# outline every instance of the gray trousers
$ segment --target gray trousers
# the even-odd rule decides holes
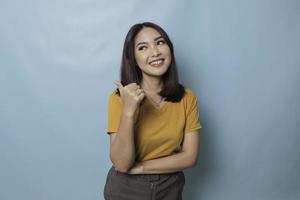
[[[106,182],[104,188],[104,196],[105,200],[182,200],[182,192],[184,187],[185,181],[185,176],[182,170],[174,173],[162,174],[139,174],[135,175],[121,172],[115,170],[114,166],[112,166],[109,171],[107,175]]]

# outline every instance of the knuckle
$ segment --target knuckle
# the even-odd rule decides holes
[[[134,86],[138,84],[135,83],[131,83],[128,85]]]

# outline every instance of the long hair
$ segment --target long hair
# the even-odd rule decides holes
[[[143,27],[149,27],[154,29],[159,32],[166,42],[170,49],[171,55],[171,61],[170,65],[168,69],[162,76],[162,90],[158,94],[163,97],[165,97],[167,101],[177,102],[181,100],[184,95],[185,91],[184,87],[179,81],[176,64],[174,53],[173,45],[170,39],[165,31],[158,25],[151,22],[146,22],[142,23],[139,23],[132,26],[128,32],[126,36],[123,48],[122,58],[120,72],[120,77],[122,85],[125,86],[131,83],[135,83],[140,84],[142,80],[142,71],[138,66],[135,59],[134,48],[134,41],[136,36]],[[118,88],[116,92],[119,96],[120,94]]]

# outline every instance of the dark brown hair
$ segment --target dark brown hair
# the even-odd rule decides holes
[[[179,81],[177,70],[176,63],[174,55],[173,45],[169,38],[167,34],[161,27],[156,24],[149,22],[145,22],[143,23],[139,23],[132,26],[128,32],[124,42],[122,58],[120,72],[120,77],[122,85],[125,86],[131,83],[136,83],[140,85],[142,78],[142,71],[138,66],[135,59],[134,48],[134,41],[136,36],[143,27],[149,27],[154,29],[159,32],[166,42],[170,49],[171,55],[171,62],[169,67],[167,71],[162,76],[163,85],[162,89],[158,94],[163,97],[166,97],[166,101],[179,102],[183,96],[185,92],[184,87]],[[119,96],[120,94],[118,88],[116,92]]]

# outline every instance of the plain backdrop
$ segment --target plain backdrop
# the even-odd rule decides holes
[[[299,154],[300,94],[299,86],[300,62],[300,0],[206,0],[182,1],[176,0],[142,1],[135,0],[119,1],[86,0],[34,1],[0,0],[0,200],[103,200],[103,189],[107,173],[111,165],[109,157],[109,137],[106,133],[108,96],[115,88],[112,80],[119,80],[119,69],[124,38],[129,28],[137,22],[151,21],[161,25],[169,35],[174,45],[178,68],[180,82],[194,91],[199,99],[200,120],[203,126],[201,130],[201,147],[198,164],[195,168],[184,170],[186,177],[186,183],[183,195],[185,200],[300,200],[300,158]]]

